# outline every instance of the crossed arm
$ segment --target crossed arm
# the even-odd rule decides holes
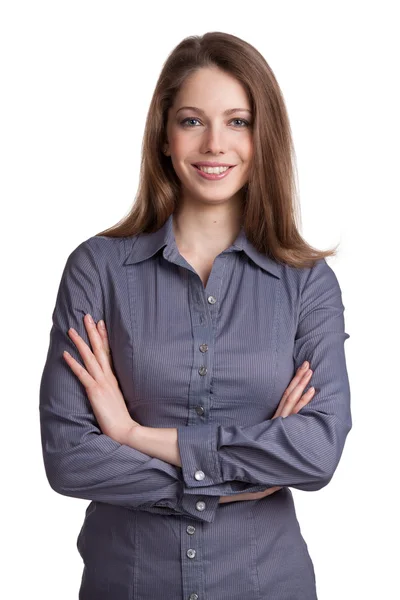
[[[308,491],[320,489],[329,482],[339,461],[347,434],[351,428],[350,395],[343,344],[349,335],[345,332],[340,289],[334,273],[325,261],[319,261],[311,271],[304,290],[294,351],[296,369],[307,359],[313,368],[313,383],[319,388],[313,399],[299,413],[282,416],[248,427],[236,426],[224,427],[217,424],[162,429],[141,426],[130,418],[124,402],[115,389],[109,397],[114,403],[107,408],[106,395],[100,393],[98,406],[89,403],[99,388],[90,383],[85,392],[78,378],[73,376],[73,361],[62,354],[64,350],[76,351],[76,340],[69,333],[74,326],[89,349],[89,338],[81,315],[91,314],[99,322],[103,315],[99,299],[100,281],[90,244],[83,242],[70,256],[64,270],[54,311],[49,350],[41,382],[40,403],[42,446],[47,476],[53,488],[63,494],[157,512],[169,510],[171,514],[186,514],[198,519],[212,521],[220,497],[242,492],[259,491],[275,486],[289,486]],[[200,494],[207,497],[207,509],[199,516],[194,504]],[[117,424],[110,419],[110,414],[119,416]],[[195,478],[198,471],[205,473],[203,479]],[[75,361],[77,369],[86,370]]]

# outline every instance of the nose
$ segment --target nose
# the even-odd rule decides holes
[[[202,143],[202,149],[203,153],[210,152],[216,155],[220,153],[226,151],[225,145],[225,141],[223,133],[220,127],[216,124],[208,126],[205,131]]]

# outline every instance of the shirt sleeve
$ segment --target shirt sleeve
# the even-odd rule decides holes
[[[128,508],[163,514],[181,514],[204,521],[213,521],[220,497],[244,491],[229,482],[196,490],[188,490],[183,478],[181,468],[143,453],[126,445],[120,444],[100,431],[84,387],[63,358],[62,352],[66,350],[83,365],[79,352],[67,333],[70,327],[74,328],[90,347],[83,319],[85,314],[90,313],[96,322],[104,317],[104,309],[102,285],[94,254],[88,239],[73,251],[68,258],[62,274],[52,318],[49,347],[41,379],[39,408],[42,450],[46,475],[52,489],[63,495],[124,506]],[[248,491],[259,491],[267,488],[253,485]]]
[[[268,486],[288,486],[307,491],[315,491],[327,485],[337,468],[344,446],[346,437],[352,426],[350,406],[350,390],[345,358],[344,341],[350,337],[345,331],[344,310],[341,291],[336,275],[324,259],[319,259],[310,270],[301,295],[299,316],[293,350],[294,366],[293,376],[303,361],[308,360],[313,371],[310,383],[316,390],[310,402],[296,414],[266,420],[251,426],[234,425],[226,427],[214,423],[178,428],[178,444],[181,457],[183,477],[187,486],[195,489],[199,485],[214,485],[230,480],[243,481]],[[206,476],[199,482],[194,476],[200,469]]]

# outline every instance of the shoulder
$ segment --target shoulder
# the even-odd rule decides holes
[[[324,257],[315,261],[311,267],[295,267],[287,265],[281,265],[281,277],[284,283],[290,287],[294,288],[302,294],[309,286],[322,288],[338,285],[338,280],[334,270],[328,263]]]
[[[96,267],[99,271],[103,271],[108,265],[114,265],[123,264],[125,260],[129,255],[137,236],[116,237],[102,236],[95,235],[88,238],[79,243],[70,253],[67,260],[67,263],[79,264],[83,266],[85,263]]]
[[[333,269],[328,263],[326,258],[316,260],[311,267],[306,267],[302,268],[285,265],[281,265],[281,280],[285,294],[289,299],[290,305],[297,306],[299,311],[303,313],[308,311],[311,307],[324,306],[343,308],[342,298],[342,294],[338,279]]]

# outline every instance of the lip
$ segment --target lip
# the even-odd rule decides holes
[[[228,176],[230,172],[234,169],[235,165],[231,165],[226,171],[220,174],[209,174],[202,171],[194,164],[192,166],[201,177],[208,180],[219,180],[224,178]],[[228,166],[230,165],[226,165],[224,166]]]
[[[191,163],[195,166],[200,166],[217,167],[221,166],[222,167],[231,167],[236,166],[231,164],[225,163],[211,162],[203,161],[199,161],[201,162]]]

